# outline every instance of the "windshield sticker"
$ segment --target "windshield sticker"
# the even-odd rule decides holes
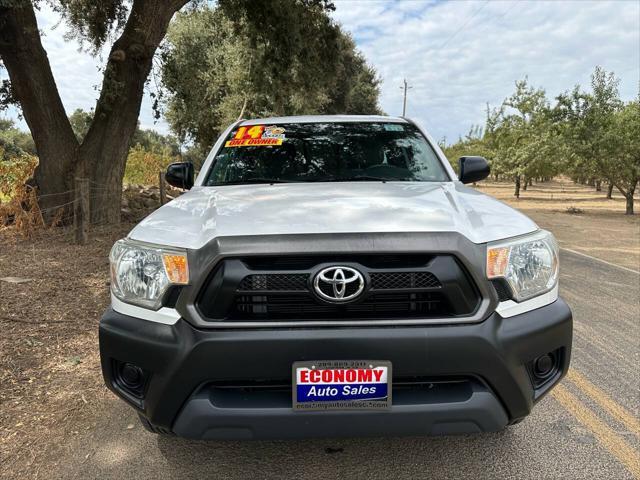
[[[404,131],[404,127],[403,126],[398,124],[393,124],[388,123],[384,124],[384,129],[387,131],[402,132]]]
[[[225,143],[225,147],[259,146],[267,146],[282,145],[285,138],[285,129],[281,127],[273,126],[266,127],[262,125],[249,126],[251,127],[244,126],[240,127],[236,133],[233,139],[229,140]]]

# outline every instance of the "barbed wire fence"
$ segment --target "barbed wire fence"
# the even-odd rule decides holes
[[[12,202],[0,204],[0,227],[11,225],[17,226],[16,230],[26,237],[34,236],[38,232],[45,234],[47,239],[54,240],[63,239],[81,245],[85,244],[89,241],[90,230],[114,223],[112,218],[108,218],[108,214],[113,212],[113,205],[106,205],[96,210],[96,201],[104,198],[106,192],[114,191],[108,185],[95,182],[87,178],[74,178],[74,188],[66,191],[37,195],[35,189],[28,187],[21,198],[17,198]],[[163,171],[159,175],[157,208],[174,197],[167,195]],[[120,201],[117,207],[118,215],[122,214]],[[57,199],[61,203],[54,203]]]

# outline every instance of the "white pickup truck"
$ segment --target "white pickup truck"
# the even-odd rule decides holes
[[[482,157],[461,157],[458,176],[432,138],[411,120],[382,116],[309,116],[240,120],[222,133],[195,179],[191,163],[171,164],[166,173],[168,183],[189,191],[148,216],[113,247],[110,258],[112,303],[100,322],[100,350],[106,386],[136,409],[144,426],[152,432],[202,439],[295,438],[302,437],[461,433],[499,430],[524,418],[536,402],[556,384],[569,368],[572,338],[572,312],[558,294],[558,249],[554,238],[521,213],[466,185],[489,175],[489,165]]]

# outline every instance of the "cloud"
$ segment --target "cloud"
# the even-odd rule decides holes
[[[640,65],[640,3],[629,1],[598,2],[592,1],[537,2],[521,1],[456,1],[446,2],[354,0],[337,0],[334,18],[353,34],[358,46],[382,77],[381,105],[386,112],[393,115],[402,114],[402,81],[405,77],[413,88],[409,90],[407,114],[427,127],[436,138],[446,137],[451,142],[466,133],[471,125],[483,123],[487,102],[496,106],[513,91],[515,81],[527,76],[533,85],[545,88],[550,99],[578,83],[586,87],[596,64],[614,72],[622,79],[621,92],[624,99],[634,98],[638,92]]]
[[[621,79],[621,94],[625,100],[637,96],[640,79],[640,3],[636,1],[503,1],[337,0],[334,18],[353,34],[357,44],[382,77],[381,105],[388,114],[399,115],[402,107],[402,81],[405,77],[413,88],[409,90],[407,114],[427,127],[436,138],[446,137],[451,142],[466,133],[471,125],[483,123],[486,103],[497,105],[513,91],[515,80],[528,76],[532,85],[544,87],[551,98],[579,83],[586,87],[596,64],[615,72]],[[94,108],[102,78],[101,71],[107,51],[97,58],[81,51],[78,42],[64,40],[65,24],[59,24],[59,17],[44,3],[37,15],[40,28],[44,33],[43,40],[65,109],[70,113],[76,108]],[[167,122],[154,120],[149,95],[145,94],[139,120],[143,127],[168,132]],[[10,110],[7,114],[14,119],[18,112]],[[0,78],[7,73],[0,70]]]

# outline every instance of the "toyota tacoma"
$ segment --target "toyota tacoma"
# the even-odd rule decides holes
[[[558,294],[558,245],[550,232],[541,229],[525,215],[467,185],[488,176],[490,167],[484,157],[462,156],[457,173],[428,133],[408,119],[383,116],[301,116],[238,121],[221,134],[196,177],[191,163],[174,163],[167,168],[166,182],[188,191],[143,219],[110,253],[111,303],[99,326],[101,365],[107,386],[136,410],[145,428],[152,432],[198,439],[295,438],[379,435],[428,435],[496,431],[522,420],[568,370],[572,340],[572,314]]]

